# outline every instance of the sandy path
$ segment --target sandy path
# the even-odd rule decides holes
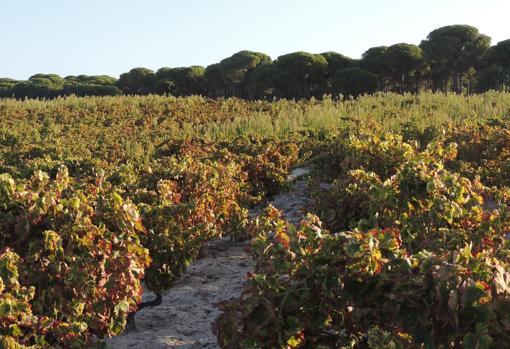
[[[271,203],[282,212],[285,219],[292,223],[297,225],[305,213],[307,207],[311,205],[312,201],[309,197],[306,180],[301,177],[309,173],[308,169],[300,168],[296,168],[292,173],[290,177],[291,180],[296,179],[296,180],[290,191],[282,193],[274,197]]]
[[[248,243],[233,243],[226,239],[209,242],[202,258],[193,263],[188,269],[186,274],[169,290],[163,296],[163,302],[160,306],[145,308],[135,315],[136,329],[117,337],[107,340],[108,348],[208,348],[216,348],[216,338],[211,331],[211,325],[220,312],[215,306],[219,302],[239,295],[246,281],[245,274],[253,268],[253,262],[244,249]]]
[[[107,348],[115,349],[128,348],[177,348],[182,349],[217,348],[216,338],[212,332],[211,325],[220,313],[216,306],[221,301],[239,297],[247,281],[246,274],[253,269],[254,263],[250,256],[244,251],[249,242],[237,243],[232,242],[228,239],[220,239],[208,243],[203,254],[202,258],[192,263],[187,272],[174,286],[163,295],[163,302],[160,306],[144,308],[135,315],[136,329],[119,336],[107,340]],[[295,169],[290,179],[297,178],[291,190],[280,194],[273,198],[272,203],[275,207],[281,209],[285,217],[292,223],[298,223],[302,216],[304,209],[309,202],[306,190],[306,181],[298,178],[309,172],[305,169]],[[144,300],[149,300],[154,297],[148,293]]]

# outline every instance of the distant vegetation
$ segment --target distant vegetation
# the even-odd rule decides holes
[[[68,76],[63,78],[55,74],[36,74],[24,82],[0,77],[0,97],[31,98],[51,98],[68,95],[87,96],[100,96],[162,94],[170,94],[176,96],[200,95],[215,98],[237,97],[247,99],[267,99],[282,98],[295,99],[322,98],[325,94],[355,96],[381,91],[402,93],[407,92],[414,93],[424,90],[459,93],[483,92],[492,89],[502,91],[510,91],[510,38],[491,47],[491,39],[474,27],[466,25],[451,25],[434,30],[418,45],[399,43],[388,47],[382,46],[369,48],[358,61],[335,52],[316,54],[301,52],[290,53],[279,57],[274,61],[266,54],[248,51],[242,51],[207,67],[196,66],[175,68],[162,68],[155,72],[145,68],[135,68],[121,75],[119,79],[108,76]]]

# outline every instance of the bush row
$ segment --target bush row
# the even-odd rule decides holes
[[[337,178],[330,188],[321,190],[317,197],[318,211],[333,231],[323,228],[319,217],[308,215],[297,228],[287,223],[276,209],[270,207],[248,228],[253,237],[251,248],[257,262],[256,269],[240,299],[222,303],[223,314],[216,321],[215,327],[221,348],[504,348],[510,346],[510,243],[508,236],[510,225],[509,197],[510,191],[507,187],[486,187],[478,177],[468,178],[446,166],[457,161],[457,144],[434,141],[420,151],[417,143],[405,143],[401,136],[391,135],[378,136],[364,132],[345,140],[342,155],[337,154]]]

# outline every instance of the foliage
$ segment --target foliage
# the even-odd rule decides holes
[[[460,127],[452,128],[445,136],[447,142],[458,142],[458,156],[456,160],[448,164],[449,167],[457,171],[470,178],[477,176],[481,177],[486,184],[500,186],[509,186],[510,182],[508,177],[510,154],[510,134],[506,127],[501,127],[497,120],[494,120],[494,124],[488,124],[477,128],[467,125]]]
[[[447,85],[450,78],[452,82],[454,92],[461,93],[463,86],[463,79],[472,68],[476,68],[482,61],[486,53],[490,46],[490,39],[487,35],[480,34],[477,28],[466,25],[452,25],[436,29],[429,34],[426,40],[423,40],[420,46],[423,50],[425,57],[429,63],[431,68],[431,77],[437,88],[441,88],[444,92],[448,91]]]
[[[374,73],[378,75],[382,79],[386,72],[386,62],[384,58],[388,47],[386,46],[378,46],[370,48],[362,54],[362,58],[360,63],[361,67]],[[378,88],[383,89],[382,85]]]
[[[423,52],[421,48],[415,45],[400,43],[388,47],[383,57],[393,86],[395,91],[401,93],[407,91],[419,92],[419,88],[418,83],[425,70],[426,64],[423,56]]]
[[[304,52],[295,52],[278,57],[274,64],[279,73],[275,82],[275,86],[285,98],[309,98],[313,96],[318,97],[317,92],[320,92],[320,86],[325,83],[326,75],[327,77],[328,62],[322,55],[312,54]]]
[[[338,175],[347,182],[337,183],[316,198],[329,203],[330,198],[337,198],[332,208],[339,211],[338,217],[353,210],[350,227],[342,227],[334,234],[322,228],[320,220],[309,214],[296,229],[284,221],[277,210],[270,207],[249,226],[253,239],[251,249],[257,265],[241,298],[221,304],[223,313],[216,321],[215,327],[221,348],[441,348],[503,348],[510,344],[508,311],[510,304],[510,248],[507,235],[510,224],[508,188],[487,188],[476,179],[471,180],[445,168],[445,162],[455,161],[457,150],[456,144],[445,145],[440,141],[433,141],[422,151],[390,134],[383,141],[369,133],[363,138],[351,137],[352,149],[360,149],[360,166],[372,168],[379,173],[360,168]],[[377,151],[393,159],[391,167],[381,169],[376,161],[380,156]],[[363,141],[371,137],[376,138],[365,146]]]
[[[356,68],[348,68],[342,69],[335,75],[332,83],[333,87],[333,91],[337,94],[356,97],[362,94],[369,94],[376,91],[378,84],[378,80],[377,75],[361,68],[354,67]]]
[[[206,68],[204,75],[204,83],[209,95],[213,97],[221,97],[244,96],[243,85],[247,77],[255,68],[272,63],[270,57],[262,53],[249,51],[241,51],[228,58],[224,59],[218,64],[214,64]]]
[[[117,334],[123,329],[128,313],[136,309],[142,294],[141,280],[150,261],[148,253],[140,244],[139,235],[146,233],[138,211],[133,204],[126,202],[99,177],[92,183],[74,184],[64,167],[57,172],[54,181],[41,171],[37,172],[27,181],[16,182],[8,175],[2,175],[0,182],[1,191],[0,206],[1,213],[0,226],[0,244],[11,248],[23,261],[19,270],[20,287],[31,288],[30,297],[23,298],[29,302],[34,315],[41,317],[41,321],[49,323],[39,330],[37,323],[29,330],[42,338],[47,345],[56,345],[80,347],[89,343],[94,337]]]
[[[185,154],[181,157],[170,157],[162,160],[154,170],[151,180],[158,178],[156,193],[145,193],[154,197],[149,200],[143,200],[140,205],[144,222],[150,228],[146,237],[142,237],[143,242],[150,252],[152,262],[146,273],[145,282],[148,288],[156,292],[161,292],[169,288],[195,258],[208,240],[226,235],[235,236],[242,235],[247,212],[240,204],[245,177],[239,165],[227,157],[219,161],[193,159],[192,155]],[[147,188],[154,186],[149,184]]]
[[[204,94],[204,91],[202,85],[202,81],[205,70],[205,68],[198,66],[190,66],[192,67],[170,68],[160,68],[156,73],[156,78],[157,78],[155,90],[159,93],[165,93],[177,96],[195,95]]]
[[[154,92],[154,85],[156,80],[156,76],[154,72],[150,69],[144,68],[138,67],[140,68],[133,68],[128,72],[120,75],[120,77],[116,84],[125,94],[138,95],[143,95],[148,94]]]

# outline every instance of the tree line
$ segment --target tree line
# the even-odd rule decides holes
[[[466,93],[482,92],[492,89],[510,92],[510,39],[491,46],[491,38],[479,32],[477,28],[467,25],[452,25],[435,29],[418,45],[404,43],[369,48],[360,59],[353,59],[336,52],[326,52],[319,54],[300,52],[285,54],[274,60],[262,52],[242,51],[207,67],[197,66],[173,68],[165,67],[155,71],[145,68],[134,68],[117,79],[109,76],[89,76],[85,75],[61,77],[55,74],[36,74],[24,82],[0,77],[0,97],[31,98],[51,98],[68,95],[89,96],[111,96],[123,94],[169,94],[177,96],[202,95],[215,98],[232,97],[251,99],[296,98],[321,98],[324,94],[351,96],[373,93],[379,91],[403,93],[407,92],[416,93],[422,90],[440,91],[444,93]]]

